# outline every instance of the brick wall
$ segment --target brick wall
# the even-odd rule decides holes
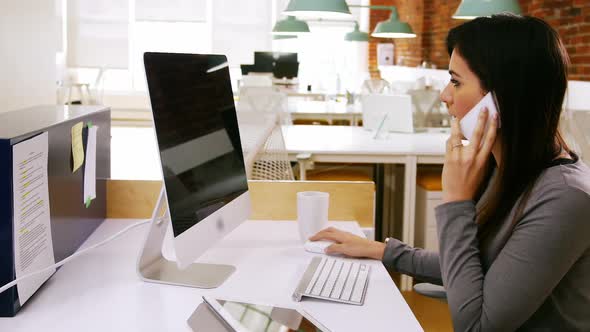
[[[424,60],[432,61],[438,68],[447,68],[449,59],[445,45],[445,38],[450,29],[465,21],[452,19],[452,15],[460,4],[460,0],[372,0],[371,5],[396,5],[401,20],[409,23],[416,34],[417,38],[406,40],[402,39],[392,40],[387,39],[371,38],[369,44],[369,70],[373,76],[378,75],[376,46],[381,42],[393,42],[395,46],[395,63],[407,66],[416,66]],[[590,81],[590,1],[586,0],[519,0],[522,9],[524,14],[543,18],[552,26],[557,29],[563,40],[571,59],[570,79]],[[388,18],[390,12],[382,10],[370,10],[370,31],[372,31],[377,23]]]
[[[542,18],[558,31],[564,43],[570,57],[572,65],[570,68],[570,79],[577,80],[590,81],[590,0],[519,0],[523,12],[529,15]]]
[[[428,12],[425,11],[425,16],[429,18],[425,20],[425,30],[429,34],[425,37],[428,41],[427,44],[429,46],[428,57],[424,58],[435,64],[439,68],[448,68],[449,58],[446,47],[446,38],[448,31],[454,27],[465,22],[461,20],[451,19],[462,0],[426,0]]]
[[[392,5],[396,6],[400,20],[409,23],[417,37],[408,39],[399,39],[394,42],[395,46],[395,63],[410,66],[416,66],[421,63],[424,57],[422,52],[427,48],[423,47],[424,37],[425,18],[424,11],[425,0],[413,0],[409,1],[399,0],[372,0],[371,5]],[[377,44],[383,42],[388,43],[392,43],[392,39],[375,38],[371,37],[369,44],[369,70],[373,76],[378,75],[377,68]],[[386,10],[370,10],[370,32],[373,31],[378,22],[389,19],[390,11]]]

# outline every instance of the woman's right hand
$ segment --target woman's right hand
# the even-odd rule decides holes
[[[313,241],[326,240],[336,242],[325,249],[326,254],[343,254],[352,257],[366,257],[381,260],[384,254],[385,247],[384,243],[366,239],[345,231],[343,231],[333,227],[329,227],[312,236],[309,240]]]

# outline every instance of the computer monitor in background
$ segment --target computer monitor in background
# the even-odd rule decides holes
[[[298,72],[299,64],[298,62],[276,62],[273,71],[273,76],[276,78],[285,78],[290,79],[294,78],[298,76]]]
[[[265,52],[255,51],[254,54],[254,65],[256,68],[256,70],[261,70],[265,72],[273,72],[276,63],[298,63],[298,58],[297,53],[277,52]]]
[[[241,64],[240,67],[242,75],[247,75],[251,72],[256,72],[256,68],[255,65]]]
[[[267,72],[272,73],[274,66],[275,61],[274,54],[273,52],[254,52],[254,67],[256,72]]]
[[[298,61],[298,54],[296,53],[282,52],[275,52],[275,58],[276,62],[284,62],[297,63]]]
[[[194,264],[193,262],[215,243],[249,217],[250,211],[250,199],[236,113],[230,81],[227,59],[222,55],[177,54],[168,53],[144,53],[144,62],[164,180],[163,192],[160,199],[167,203],[167,215],[172,225],[177,265],[161,258],[161,246],[149,239],[161,237],[161,227],[154,221],[139,264],[140,273],[145,280],[206,288],[217,287],[235,270],[234,266],[210,264]],[[154,262],[154,251],[160,249],[160,254]],[[154,215],[158,213],[160,207],[156,207]]]

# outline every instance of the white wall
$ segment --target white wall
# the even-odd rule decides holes
[[[570,110],[579,110],[590,111],[590,82],[580,81],[569,81],[565,107]]]
[[[0,112],[13,110],[40,104],[56,104],[56,51],[58,47],[58,29],[55,0],[0,0]]]
[[[271,51],[271,36],[270,32],[273,26],[271,20],[271,0],[224,0],[226,1],[214,0],[212,8],[212,53],[227,55],[231,67],[237,67],[241,64],[246,64],[253,63],[254,57],[254,51]]]

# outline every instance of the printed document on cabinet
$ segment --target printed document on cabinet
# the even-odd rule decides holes
[[[55,263],[51,232],[48,184],[48,133],[46,132],[13,146],[13,204],[15,272],[17,278],[44,268]],[[46,280],[54,273],[55,268],[45,272],[23,280],[17,284],[20,303],[22,306]]]

